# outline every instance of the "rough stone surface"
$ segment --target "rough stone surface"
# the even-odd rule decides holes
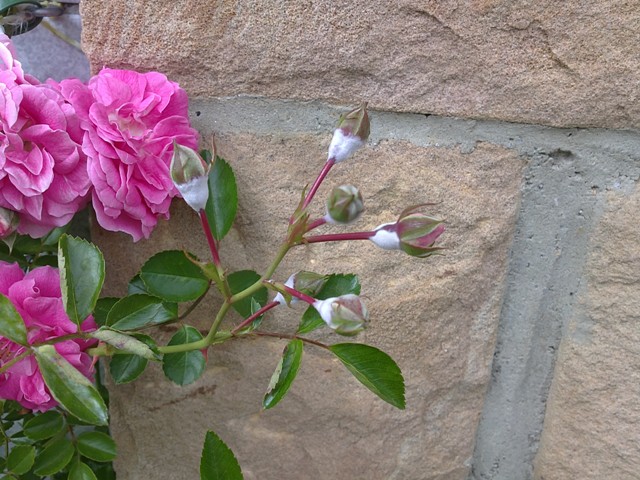
[[[291,272],[304,267],[321,272],[358,272],[373,322],[360,339],[387,351],[400,365],[407,381],[407,410],[399,411],[381,401],[354,380],[337,361],[318,349],[307,348],[300,373],[286,399],[276,409],[260,412],[260,402],[284,342],[272,340],[239,341],[210,349],[207,372],[195,384],[180,388],[165,381],[159,368],[151,367],[138,382],[111,389],[112,431],[121,452],[115,463],[119,478],[195,479],[205,430],[214,429],[237,454],[247,479],[346,478],[451,480],[467,478],[473,449],[474,435],[488,382],[508,251],[518,206],[523,162],[514,151],[482,142],[465,154],[457,148],[419,147],[406,142],[381,140],[378,145],[358,153],[353,159],[337,167],[318,195],[321,200],[332,185],[354,181],[363,190],[367,211],[357,228],[369,228],[394,218],[405,205],[425,201],[438,202],[433,209],[447,218],[446,256],[422,262],[395,252],[383,252],[368,243],[320,245],[299,248],[285,261],[276,276],[283,281]],[[231,269],[265,269],[283,233],[288,215],[298,199],[301,186],[314,178],[322,163],[330,135],[309,133],[258,135],[246,133],[222,133],[216,138],[220,153],[234,166],[238,180],[241,201],[236,226],[221,245],[221,255]],[[162,223],[150,241],[132,245],[126,236],[96,231],[94,238],[104,251],[108,261],[107,294],[122,294],[126,283],[147,256],[160,249],[185,248],[206,257],[206,249],[193,213],[177,204],[171,221]],[[284,310],[269,316],[265,323],[270,330],[286,330],[294,327],[300,312]],[[194,312],[202,329],[211,317],[211,303]],[[327,332],[315,336],[331,344],[342,340]],[[204,132],[212,122],[205,111],[198,120]]]
[[[183,0],[156,2],[137,0],[83,0],[81,7],[85,22],[84,47],[95,70],[105,66],[160,70],[181,83],[190,93],[210,98],[242,94],[301,99],[323,99],[344,104],[366,99],[376,109],[494,119],[559,126],[600,126],[637,129],[640,125],[640,58],[637,54],[637,32],[640,28],[640,13],[636,2],[617,0],[530,1],[526,0],[428,1],[330,1],[326,0],[289,2],[232,0]]]
[[[609,193],[607,209],[592,238],[586,277],[587,286],[581,304],[569,324],[560,349],[548,405],[540,448],[535,464],[534,478],[539,480],[610,479],[628,480],[637,479],[640,465],[640,332],[637,327],[640,311],[638,292],[640,281],[640,243],[638,236],[637,213],[640,207],[640,191],[636,190],[631,196]]]

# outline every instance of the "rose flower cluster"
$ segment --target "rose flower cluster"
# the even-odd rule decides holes
[[[135,241],[149,237],[159,218],[168,218],[171,199],[179,194],[169,174],[174,142],[193,148],[197,148],[197,133],[189,124],[187,94],[176,84],[155,71],[143,74],[131,71],[104,69],[85,84],[76,79],[42,83],[24,72],[9,38],[0,33],[0,240],[18,232],[39,239],[53,229],[68,224],[72,217],[91,202],[98,223],[107,230],[125,232]],[[66,314],[62,303],[59,271],[50,267],[38,267],[26,273],[16,264],[0,262],[0,293],[9,300],[25,323],[29,345],[52,343],[56,338],[80,333],[77,326]],[[34,357],[26,347],[0,336],[0,398],[14,400],[30,410],[45,411],[57,404],[45,384]],[[56,351],[85,376],[91,378],[93,369],[91,358],[85,351],[96,342],[72,338],[55,342]],[[97,328],[91,315],[81,325],[82,332],[89,332]]]
[[[189,124],[187,94],[177,85],[158,72],[140,73],[122,70],[104,69],[85,84],[76,79],[42,83],[24,73],[7,36],[0,35],[0,206],[3,210],[0,216],[0,238],[14,231],[37,238],[54,228],[67,224],[75,214],[91,201],[98,223],[107,230],[129,233],[135,241],[149,237],[159,218],[168,218],[171,199],[178,194],[169,175],[169,166],[173,151],[173,142],[197,149],[197,133]]]

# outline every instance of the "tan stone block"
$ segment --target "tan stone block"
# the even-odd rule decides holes
[[[572,319],[559,350],[555,374],[549,399],[540,448],[535,463],[535,478],[541,480],[605,479],[628,480],[637,479],[640,466],[640,332],[637,325],[640,308],[640,244],[637,213],[640,208],[640,190],[630,196],[611,194],[604,214],[592,239],[585,279],[587,283],[581,308]]]
[[[296,248],[275,275],[282,281],[292,272],[304,268],[324,273],[358,272],[371,317],[371,327],[356,340],[373,344],[390,354],[399,363],[407,382],[407,410],[399,411],[381,401],[357,382],[338,361],[319,348],[306,348],[302,368],[287,397],[275,409],[261,412],[260,403],[285,342],[267,339],[235,341],[210,349],[207,372],[194,384],[181,388],[167,382],[155,364],[136,383],[111,388],[112,431],[121,452],[115,464],[121,480],[148,478],[180,480],[196,478],[205,430],[214,429],[236,453],[247,479],[381,479],[464,480],[468,473],[476,429],[489,376],[508,249],[512,237],[520,194],[522,161],[515,152],[488,144],[479,144],[471,154],[452,148],[424,148],[397,141],[385,141],[362,150],[352,159],[337,166],[321,189],[313,212],[323,214],[322,199],[333,185],[350,182],[360,187],[365,198],[365,215],[354,228],[367,229],[394,218],[407,205],[428,201],[438,203],[429,209],[446,218],[448,229],[443,238],[446,255],[425,260],[414,259],[398,252],[383,252],[367,242],[348,244],[319,244]],[[308,134],[259,136],[227,133],[217,138],[220,154],[232,164],[238,180],[240,201],[237,223],[220,248],[223,261],[232,269],[265,269],[283,236],[289,214],[299,199],[301,186],[312,181],[322,165],[329,138]],[[159,249],[186,248],[206,258],[206,247],[194,214],[180,204],[174,204],[171,222],[162,222],[149,241],[132,245],[125,236],[96,231],[95,237],[109,261],[107,287],[109,294],[122,294],[126,283],[147,256]],[[265,330],[293,331],[302,310],[275,310],[264,322]],[[200,327],[204,328],[212,318],[211,303],[195,312]],[[346,340],[324,330],[312,336],[329,344]],[[166,327],[160,337],[167,339],[170,333]]]
[[[292,1],[169,0],[150,2],[139,0],[83,0],[83,46],[95,70],[107,66],[162,71],[181,83],[191,94],[210,97],[244,94],[301,99],[321,99],[349,105],[365,98],[376,109],[495,119],[560,126],[599,126],[615,128],[639,128],[640,58],[637,53],[640,13],[637,3],[608,0],[532,1],[525,0],[441,1],[402,0],[398,1]]]

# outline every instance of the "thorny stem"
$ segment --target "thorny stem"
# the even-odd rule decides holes
[[[313,221],[307,225],[306,232],[308,232],[314,229],[327,223],[327,221],[325,217],[321,217]]]
[[[204,233],[207,239],[208,244],[212,255],[213,261],[216,267],[220,267],[221,265],[216,242],[212,234],[210,226],[204,210],[200,210],[199,215]]]
[[[232,336],[233,335],[243,328],[250,324],[257,318],[265,313],[269,310],[279,305],[281,303],[274,301],[267,304],[261,308],[253,314],[244,320],[231,331]]]
[[[258,336],[271,337],[283,339],[288,339],[292,340],[294,339],[298,339],[305,343],[306,343],[320,347],[324,349],[329,349],[329,346],[323,343],[303,337],[300,337],[296,335],[278,333],[276,332],[255,331],[247,333],[247,336],[252,335]]]
[[[303,209],[307,207],[311,202],[315,194],[325,178],[335,163],[335,159],[331,158],[326,161],[321,171],[318,176],[314,182],[305,199],[302,206]]]
[[[214,321],[211,326],[207,336],[197,341],[189,343],[177,345],[170,345],[158,347],[158,351],[163,354],[184,352],[188,351],[205,349],[214,343],[220,325],[231,305],[231,303],[227,300],[222,305]]]
[[[377,233],[374,231],[365,231],[363,232],[354,232],[346,233],[330,234],[311,236],[303,238],[303,243],[316,243],[327,242],[340,241],[361,240],[365,240],[369,239]]]
[[[199,305],[206,295],[210,289],[211,283],[209,283],[204,293],[193,302],[184,313],[177,318],[177,321],[180,321],[184,319]]]
[[[288,285],[278,285],[282,288],[288,293],[293,296],[311,305],[315,303],[316,299],[299,291],[287,286]]]

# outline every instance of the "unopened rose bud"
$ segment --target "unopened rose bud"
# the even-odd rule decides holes
[[[0,238],[5,238],[7,237],[16,231],[19,222],[19,218],[17,213],[11,210],[6,209],[0,207]]]
[[[368,320],[368,312],[365,305],[357,295],[352,294],[348,294],[339,297],[335,297],[322,300],[317,300],[313,305],[318,312],[325,323],[339,334],[349,336],[355,335],[364,329],[365,325]]]
[[[435,242],[445,229],[443,221],[415,211],[422,206],[408,208],[402,212],[397,222],[380,225],[375,230],[375,234],[369,238],[375,244],[381,248],[391,250],[401,250],[412,256],[423,258],[430,256],[439,252],[443,248],[434,246]]]
[[[351,185],[344,185],[334,188],[331,192],[327,201],[327,216],[324,218],[330,223],[346,224],[355,221],[361,214],[364,208],[362,196],[357,188]]]
[[[347,159],[360,148],[364,145],[368,138],[370,133],[370,124],[366,108],[366,102],[355,109],[341,116],[329,147],[328,156],[328,160],[332,160],[337,163]]]
[[[209,193],[208,186],[208,179],[209,167],[196,151],[184,146],[178,144],[174,142],[174,150],[170,168],[170,173],[174,184],[187,204],[197,212],[205,208],[208,198]]]
[[[294,289],[306,295],[313,297],[315,297],[327,281],[328,276],[306,271],[299,271],[288,278],[284,285]],[[282,293],[278,293],[273,300],[283,305],[287,302],[283,294]],[[290,303],[296,303],[300,300],[294,297],[290,301]]]

